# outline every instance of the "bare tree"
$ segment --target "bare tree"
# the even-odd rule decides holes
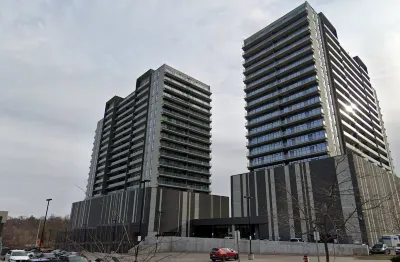
[[[346,243],[352,243],[356,240],[360,241],[367,238],[365,230],[366,223],[365,220],[371,219],[378,213],[380,208],[389,209],[388,203],[392,199],[395,192],[384,190],[373,190],[371,189],[382,174],[369,171],[371,173],[363,172],[350,172],[349,157],[346,155],[335,157],[334,169],[327,167],[325,172],[318,172],[318,174],[311,172],[304,172],[299,174],[301,183],[297,183],[298,191],[294,192],[288,187],[283,178],[276,178],[276,190],[283,192],[287,195],[288,205],[288,215],[278,220],[286,222],[292,232],[296,230],[293,224],[297,223],[301,225],[301,232],[293,232],[309,241],[314,241],[313,236],[314,232],[318,232],[320,239],[324,246],[326,262],[330,261],[328,243],[339,241]],[[293,210],[296,210],[298,216],[294,216]]]

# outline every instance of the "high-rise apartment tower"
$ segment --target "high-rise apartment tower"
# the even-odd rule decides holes
[[[351,57],[340,44],[335,28],[322,13],[317,14],[310,5],[306,2],[245,40],[243,45],[245,96],[246,106],[249,170],[253,171],[262,168],[311,160],[353,152],[393,173],[394,171],[393,162],[389,149],[381,113],[375,89],[371,85],[367,68],[359,57]]]
[[[140,188],[141,181],[150,180],[147,186],[172,188],[206,193],[210,193],[211,159],[211,94],[209,86],[167,65],[163,65],[156,70],[149,70],[137,79],[135,91],[125,98],[115,96],[106,103],[103,119],[98,122],[96,132],[87,188],[87,198],[130,189]]]

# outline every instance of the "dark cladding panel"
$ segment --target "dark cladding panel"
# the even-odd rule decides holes
[[[294,226],[295,236],[298,237],[302,237],[302,235],[306,232],[302,232],[301,227],[299,202],[298,197],[298,192],[296,178],[296,165],[291,165],[289,167],[289,177],[291,193],[292,203]],[[297,165],[298,167],[299,173],[300,171],[300,165]]]
[[[263,170],[259,171],[256,171],[256,179],[257,191],[258,211],[258,215],[261,216],[266,216],[268,215],[267,208],[267,201],[266,190],[265,171]]]
[[[250,196],[251,196],[250,203],[250,212],[251,216],[256,216],[257,214],[256,198],[257,198],[256,194],[255,181],[255,174],[254,172],[250,172],[248,178],[248,191],[247,195]]]
[[[89,213],[89,217],[88,226],[93,227],[98,225],[99,223],[100,225],[100,217],[102,206],[101,202],[101,198],[93,198],[91,201],[91,205]]]
[[[323,221],[325,216],[328,215],[328,227],[332,227],[335,220],[336,221],[343,221],[343,214],[341,204],[340,196],[336,189],[334,192],[338,195],[331,197],[326,193],[332,189],[329,189],[333,186],[337,187],[337,172],[335,163],[334,158],[328,158],[309,162],[310,170],[310,174],[312,185],[312,191],[314,199],[316,219],[318,221]]]
[[[179,225],[179,221],[178,217],[181,217],[180,206],[180,196],[181,192],[175,190],[163,189],[162,192],[162,211],[164,212],[162,215],[163,219],[162,220],[162,226],[161,228],[163,232],[177,232]]]
[[[211,217],[215,218],[219,218],[220,216],[221,201],[221,197],[219,196],[214,195],[210,195],[210,199],[211,197],[213,202],[212,208],[213,212],[213,216]]]
[[[288,213],[287,194],[285,178],[285,172],[284,167],[278,167],[274,169],[275,187],[277,207],[277,216],[279,232],[279,237],[283,240],[290,240],[290,229]]]
[[[159,231],[158,224],[160,219],[160,215],[158,211],[159,211],[160,203],[160,198],[161,190],[159,189],[157,189],[156,194],[156,200],[155,213],[155,217],[153,227],[156,231]],[[162,219],[162,214],[161,217]]]
[[[199,193],[199,219],[207,218],[211,218],[211,199],[210,195],[207,194]]]
[[[229,197],[226,197],[222,196],[221,199],[221,218],[226,218],[230,217],[229,212]]]
[[[195,193],[190,193],[191,197],[190,204],[190,219],[193,219],[195,215]]]
[[[137,191],[127,191],[127,195],[128,197],[127,202],[128,200],[127,207],[127,222],[130,223],[132,222],[133,212],[134,205],[135,201],[135,192]]]

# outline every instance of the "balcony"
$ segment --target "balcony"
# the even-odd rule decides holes
[[[184,81],[185,82],[191,84],[191,85],[207,92],[210,93],[210,88],[209,86],[186,75],[181,73],[174,69],[167,66],[165,68],[165,72]]]
[[[211,179],[209,178],[205,178],[197,177],[189,175],[177,173],[170,172],[164,171],[159,171],[159,176],[164,176],[173,178],[184,179],[193,181],[200,182],[208,184],[211,184]]]
[[[300,14],[301,14],[307,10],[305,6],[301,6],[298,10],[294,10],[285,16],[279,19],[270,25],[251,36],[245,40],[244,41],[243,48],[247,47],[249,45],[255,41],[259,39],[266,34],[269,33],[278,28],[284,24]]]
[[[211,165],[209,161],[202,161],[186,157],[179,156],[179,155],[162,152],[159,155],[163,157],[175,159],[187,162],[193,163],[204,166],[209,167],[211,167]]]
[[[189,86],[186,85],[171,78],[167,77],[163,78],[168,82],[184,89],[185,90],[189,90],[187,91],[192,92],[198,95],[202,98],[208,101],[209,103],[211,100],[211,98],[209,94],[206,94],[189,87]]]
[[[199,103],[199,104],[208,108],[211,108],[210,102],[204,101],[200,99],[190,95],[177,89],[166,84],[164,84],[164,89],[167,90],[168,90],[181,97],[183,97],[195,102],[195,103]]]
[[[301,19],[273,35],[269,37],[255,45],[243,52],[243,56],[245,57],[249,55],[250,54],[255,52],[261,48],[266,46],[267,45],[271,45],[278,37],[283,35],[287,33],[295,28],[300,26],[308,24],[308,18],[309,17],[303,17],[305,18]],[[297,32],[305,28],[300,28],[302,29],[298,29],[294,32]],[[308,25],[307,25],[307,29],[308,27]]]
[[[211,175],[211,171],[204,169],[192,167],[190,167],[186,165],[173,163],[173,162],[162,160],[164,159],[160,159],[159,164],[160,165],[173,168],[177,168],[182,170],[186,170],[188,171],[197,173],[207,175]]]
[[[181,188],[189,190],[202,191],[207,192],[211,192],[211,190],[208,186],[192,185],[184,183],[180,183],[169,181],[159,179],[158,182],[159,185],[164,186],[170,187]]]
[[[259,89],[261,89],[259,92],[267,90],[271,90],[273,88],[278,86],[279,85],[289,81],[295,79],[304,74],[314,72],[316,71],[315,64],[311,66],[307,67],[300,70],[294,73],[279,79],[271,83],[270,83]],[[254,90],[254,88],[265,82],[268,79],[272,77],[268,76],[259,79],[245,86],[245,91],[250,90]]]
[[[200,157],[208,159],[211,159],[211,155],[208,153],[196,150],[187,149],[187,148],[173,144],[166,144],[161,142],[159,146],[167,149],[174,150],[179,153],[183,153],[182,152],[193,155],[194,156]]]
[[[189,102],[179,98],[173,95],[166,93],[164,93],[163,96],[163,98],[167,98],[172,100],[173,101],[181,104],[185,106],[190,106],[190,107],[200,111],[209,115],[211,115],[210,110],[197,105],[193,104]]]
[[[167,117],[162,117],[161,120],[162,121],[169,123],[170,123],[179,127],[183,127],[198,133],[208,135],[206,136],[211,136],[210,132],[206,130],[189,125],[181,121],[178,121],[174,119]]]
[[[268,63],[273,61],[278,57],[283,54],[284,54],[289,51],[295,47],[302,45],[308,42],[309,44],[311,40],[310,36],[307,36],[286,47],[282,49],[277,52],[275,52],[259,61],[244,69],[243,70],[244,74],[248,74],[254,70],[255,69],[259,68]],[[286,61],[295,57],[299,54],[306,51],[307,50],[312,50],[312,46],[310,45],[288,55],[280,60],[278,61]],[[273,63],[272,67],[276,66],[276,63]]]
[[[183,113],[187,113],[188,114],[193,115],[205,121],[210,122],[211,122],[211,116],[205,115],[200,114],[189,110],[189,108],[187,107],[180,106],[175,104],[168,101],[164,101],[163,103],[163,107],[166,106],[173,109],[177,110]]]
[[[211,151],[210,146],[208,145],[204,145],[196,143],[191,142],[186,139],[180,138],[178,137],[165,134],[161,134],[161,138],[162,138],[176,142],[195,147],[202,149],[202,150]]]
[[[176,112],[164,108],[163,110],[162,108],[162,113],[164,114],[168,114],[181,119],[181,120],[188,121],[200,126],[211,130],[211,127],[209,123],[207,123],[193,119]]]
[[[314,56],[311,54],[288,65],[284,67],[274,71],[268,75],[264,76],[263,78],[265,82],[267,79],[271,79],[285,72],[298,67],[304,63],[314,60]],[[254,79],[258,76],[270,71],[269,69],[274,69],[280,64],[288,60],[289,59],[285,58],[267,67],[260,69],[253,73],[245,77],[244,80],[245,83],[251,83],[252,79]],[[311,51],[311,47],[310,47],[305,48]],[[298,55],[295,52],[294,55]]]
[[[266,48],[250,57],[246,58],[243,64],[245,66],[247,66],[252,63],[251,62],[255,60],[261,56],[270,52],[276,49],[285,43],[299,36],[304,36],[308,34],[309,34],[310,30],[309,27],[304,27],[306,28],[301,29],[285,38],[271,45],[267,48]]]

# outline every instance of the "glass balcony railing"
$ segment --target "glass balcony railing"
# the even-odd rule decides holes
[[[159,154],[162,156],[169,157],[173,158],[178,159],[189,162],[210,167],[211,166],[209,161],[202,161],[186,157],[181,156],[176,154],[166,153],[167,152],[163,152]]]
[[[243,52],[243,55],[245,55],[252,52],[256,49],[270,42],[274,39],[281,35],[283,35],[292,29],[303,23],[309,19],[306,17],[302,19],[301,19],[273,35],[269,37],[257,44],[253,46],[247,50]]]
[[[194,125],[189,125],[181,121],[175,120],[175,119],[163,116],[161,120],[164,121],[165,121],[179,125],[180,127],[184,127],[190,129],[195,130],[199,132],[204,133],[208,135],[210,135],[210,132],[207,130],[193,126]]]
[[[208,183],[212,182],[211,181],[211,179],[207,178],[198,177],[191,175],[183,174],[179,173],[171,172],[160,170],[159,173],[160,176],[168,176],[185,179],[197,181]]]
[[[277,91],[258,98],[251,101],[246,104],[246,106],[250,106],[264,100],[266,100],[277,95],[291,90],[300,86],[314,81],[318,79],[317,75],[310,77],[294,83],[288,86],[282,88]],[[264,88],[259,88],[261,89],[254,90],[254,91],[247,94],[246,98],[265,90]]]
[[[179,98],[175,96],[170,94],[164,93],[163,96],[166,97],[170,98],[185,104],[186,105],[193,107],[207,113],[208,114],[210,114],[210,110],[204,108],[197,105],[191,103],[185,100]]]
[[[246,72],[270,60],[291,49],[296,46],[300,45],[305,42],[308,41],[310,41],[310,36],[305,36],[307,37],[302,38],[294,43],[286,47],[285,47],[277,52],[274,52],[274,53],[244,69],[242,70],[245,72]],[[299,50],[294,53],[287,56],[281,60],[278,60],[282,62],[284,61],[283,59],[287,60],[298,54],[297,52],[302,52]],[[311,48],[311,46],[308,46],[300,50],[304,51]],[[262,51],[263,53],[265,52],[263,51]]]
[[[252,61],[266,53],[274,49],[282,44],[303,33],[309,31],[309,27],[305,27],[305,28],[300,29],[294,33],[270,46],[267,48],[248,58],[246,58],[244,64],[247,64]]]
[[[244,46],[251,43],[266,34],[272,31],[278,27],[279,26],[288,21],[299,14],[305,11],[307,9],[304,7],[302,7],[292,13],[278,20],[271,25],[263,29],[259,32],[250,37],[245,40],[244,41]]]
[[[187,121],[190,121],[194,123],[198,124],[207,128],[211,128],[210,124],[206,122],[201,121],[191,118],[188,117],[184,115],[174,111],[167,109],[164,108],[162,111],[163,112],[171,114]]]
[[[277,66],[282,63],[294,57],[299,54],[311,49],[311,46],[308,46],[304,48],[278,61],[266,67],[260,69],[245,77],[244,80],[246,81],[260,74],[261,73],[266,71]],[[299,65],[300,64],[313,58],[313,55],[310,55],[306,57],[296,61],[294,63],[290,64],[289,65],[278,70],[274,71],[274,73],[267,76],[271,76],[279,74]]]
[[[186,139],[185,139],[175,136],[165,134],[161,134],[161,136],[162,138],[171,139],[171,140],[187,144],[193,146],[208,150],[210,150],[210,147],[205,145],[200,144],[191,142]]]
[[[294,73],[275,81],[261,88],[260,89],[266,90],[276,86],[277,85],[281,83],[296,77],[301,75],[305,73],[310,71],[315,70],[315,65],[313,65],[308,67],[307,67],[300,70]],[[272,76],[268,76],[261,78],[246,85],[246,89],[249,88],[251,88],[271,77]],[[276,73],[275,75],[279,74],[280,73]]]
[[[193,166],[189,166],[182,164],[176,162],[178,161],[165,161],[164,159],[160,159],[159,164],[162,165],[179,168],[181,169],[190,171],[204,174],[211,175],[211,172],[207,169],[197,168]]]
[[[275,102],[270,103],[249,111],[246,115],[249,116],[273,107],[290,101],[315,92],[320,89],[318,88],[320,87],[316,86],[303,91],[302,91],[275,101]]]
[[[158,184],[166,186],[173,186],[188,189],[205,191],[210,192],[211,190],[209,186],[193,185],[184,183],[180,183],[166,180],[158,179]]]

